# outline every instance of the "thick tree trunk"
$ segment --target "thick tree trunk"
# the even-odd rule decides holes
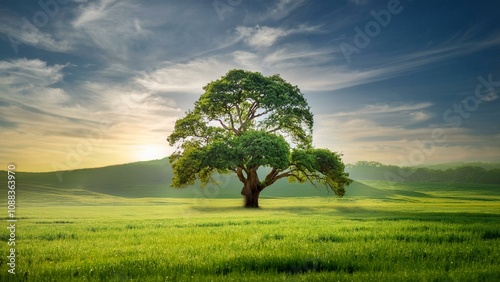
[[[257,174],[256,171],[251,171],[247,177],[246,181],[243,188],[242,189],[241,193],[244,197],[244,207],[247,208],[259,208],[259,206],[258,201],[260,192],[262,191],[259,179]]]
[[[260,192],[256,192],[249,193],[244,195],[244,207],[247,208],[259,208],[259,206],[258,201]]]

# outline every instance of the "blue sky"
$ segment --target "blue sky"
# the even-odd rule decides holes
[[[4,163],[15,162],[21,171],[47,171],[99,166],[165,157],[174,150],[165,142],[175,123],[202,93],[202,87],[235,68],[258,71],[266,75],[277,73],[303,91],[315,116],[314,145],[343,153],[346,163],[369,160],[400,165],[413,165],[462,161],[500,161],[500,100],[497,95],[500,85],[500,2],[391,0],[385,1],[358,0],[328,1],[297,0],[255,1],[242,0],[184,1],[43,0],[39,1],[1,1],[0,6],[0,125],[1,143],[0,158]]]

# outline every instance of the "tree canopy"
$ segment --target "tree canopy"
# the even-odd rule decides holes
[[[194,109],[187,112],[185,116],[176,121],[174,130],[168,138],[171,146],[177,145],[177,151],[170,156],[173,167],[174,175],[172,186],[179,188],[194,184],[198,178],[203,186],[212,181],[212,173],[235,173],[243,184],[241,193],[245,198],[245,207],[258,207],[258,198],[261,191],[283,177],[292,181],[318,183],[322,184],[334,191],[337,196],[344,196],[345,188],[351,181],[348,177],[340,154],[324,149],[316,149],[312,147],[313,116],[305,98],[298,87],[287,82],[278,75],[264,76],[260,73],[241,70],[231,70],[226,75],[215,81],[210,82],[203,88],[205,92],[194,105]],[[261,181],[257,172],[260,167],[270,167],[270,172]]]

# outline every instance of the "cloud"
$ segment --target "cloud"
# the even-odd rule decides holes
[[[422,163],[438,163],[469,160],[496,161],[500,156],[500,151],[498,145],[490,140],[485,140],[484,136],[476,136],[467,128],[440,128],[431,126],[416,128],[406,128],[402,125],[385,125],[371,119],[361,118],[354,118],[346,120],[340,119],[333,114],[315,115],[314,146],[343,152],[345,162],[352,163],[361,160],[376,160],[384,163],[400,165],[418,165]],[[445,136],[437,139],[433,137],[433,130],[443,130]]]
[[[148,30],[146,21],[151,20],[155,20],[144,16],[147,12],[149,6],[141,6],[131,1],[102,0],[97,2],[90,2],[80,5],[77,17],[73,20],[71,25],[66,32],[67,36],[71,38],[72,41],[79,42],[80,47],[85,46],[91,49],[97,48],[100,51],[96,54],[101,54],[100,59],[116,63],[118,61],[126,61],[133,57],[135,48],[152,35],[152,32]]]
[[[318,31],[319,27],[315,26],[300,25],[300,26],[291,29],[277,28],[265,26],[257,26],[253,27],[237,26],[236,31],[237,35],[242,39],[250,46],[256,48],[269,47],[275,44],[280,39],[293,34],[308,33],[314,32]]]
[[[268,9],[263,13],[258,16],[258,21],[263,21],[272,20],[277,21],[281,20],[285,18],[295,10],[305,4],[308,0],[278,0],[276,5]]]
[[[135,77],[135,81],[151,91],[157,91],[193,93],[200,93],[202,87],[210,81],[224,75],[229,69],[240,68],[261,72],[267,75],[278,73],[284,78],[292,83],[297,85],[304,91],[331,91],[388,79],[416,71],[427,65],[449,58],[448,54],[439,48],[421,53],[413,53],[399,56],[392,60],[383,64],[377,64],[365,69],[354,69],[347,65],[338,63],[343,61],[343,55],[333,48],[316,48],[305,43],[286,42],[275,48],[277,41],[296,32],[307,32],[318,29],[314,27],[302,26],[292,29],[264,27],[244,27],[240,26],[235,29],[239,40],[232,39],[230,45],[226,42],[221,44],[228,48],[235,45],[237,41],[243,41],[256,50],[240,48],[236,51],[219,54],[206,54],[184,62],[176,63],[167,61],[159,63],[150,72],[143,72]],[[405,111],[405,105],[385,105],[386,109],[381,105],[372,105],[362,111]],[[422,121],[433,117],[424,111],[420,114],[414,113],[412,117],[414,122]],[[431,105],[426,103],[418,105],[411,105],[425,108]],[[274,48],[258,48],[272,45]],[[479,44],[490,46],[491,42],[487,44]],[[419,110],[420,108],[406,110]],[[349,113],[338,113],[345,115]]]
[[[50,65],[40,60],[18,59],[10,61],[0,61],[0,81],[2,117],[0,121],[2,146],[1,156],[11,160],[14,156],[16,162],[30,165],[30,170],[44,171],[58,169],[69,169],[102,165],[110,158],[109,164],[134,161],[135,153],[130,150],[137,144],[149,144],[158,148],[164,148],[161,152],[166,156],[169,149],[165,139],[172,130],[176,119],[181,116],[183,111],[179,109],[173,99],[157,95],[146,90],[133,82],[125,83],[109,81],[90,81],[79,84],[72,84],[70,90],[55,86],[64,79],[64,65]],[[54,160],[58,160],[58,166],[53,168]],[[78,156],[78,165],[72,165]],[[81,149],[86,153],[77,153]],[[17,142],[6,142],[14,139]]]
[[[465,35],[448,40],[442,44],[422,51],[417,51],[394,56],[386,61],[385,65],[381,66],[387,74],[395,74],[399,72],[402,74],[406,72],[421,68],[441,61],[449,60],[456,57],[460,57],[469,54],[475,53],[479,51],[500,45],[500,35],[496,34],[480,40],[472,40]]]
[[[378,114],[383,114],[405,112],[410,112],[424,109],[429,107],[433,105],[432,103],[428,102],[412,104],[399,104],[394,105],[384,104],[368,105],[363,108],[359,110],[346,112],[337,113],[332,115],[337,117],[348,116],[362,116]],[[420,110],[418,113],[422,113]]]
[[[150,73],[144,72],[135,78],[135,81],[149,91],[160,92],[174,92],[201,93],[203,87],[210,81],[218,78],[230,69],[237,66],[216,57],[215,58],[197,59],[184,63],[173,63],[167,62],[161,63]]]
[[[329,48],[311,48],[311,46],[303,44],[287,44],[289,45],[280,48],[275,51],[265,54],[263,60],[266,64],[275,65],[284,65],[293,67],[302,66],[309,66],[328,63],[332,61],[332,54],[336,53],[335,49]]]
[[[428,120],[433,117],[432,116],[432,115],[423,111],[416,111],[418,112],[414,112],[410,113],[411,118],[416,122],[420,122]]]
[[[141,72],[134,80],[146,89],[158,92],[180,92],[198,94],[202,93],[202,87],[211,81],[219,78],[232,69],[243,69],[262,72],[264,75],[279,74],[284,78],[294,84],[299,85],[302,90],[309,90],[328,89],[344,87],[350,84],[354,84],[367,74],[354,72],[350,73],[339,70],[334,70],[328,72],[321,68],[317,68],[313,66],[308,67],[307,64],[301,65],[293,62],[289,64],[283,62],[290,59],[280,58],[276,56],[271,60],[266,60],[266,55],[244,51],[236,51],[228,54],[211,56],[201,59],[196,59],[183,63],[178,63],[164,62],[159,64],[150,72]],[[296,57],[297,60],[306,60],[314,54],[309,56],[304,52],[300,57]]]
[[[88,24],[92,22],[99,21],[107,17],[112,10],[113,6],[116,2],[116,0],[99,0],[101,1],[87,3],[80,5],[79,10],[80,8],[80,13],[73,23],[74,27],[79,27]]]
[[[371,63],[369,67],[359,67],[355,69],[345,64],[343,55],[337,49],[325,47],[320,49],[310,46],[306,43],[291,41],[285,42],[278,48],[264,48],[267,47],[276,46],[279,40],[297,32],[319,32],[319,27],[301,26],[291,29],[264,27],[244,27],[240,26],[235,29],[239,40],[232,40],[233,44],[242,40],[255,49],[255,53],[248,51],[244,53],[252,53],[252,66],[256,65],[258,70],[280,73],[283,77],[298,84],[303,90],[312,91],[320,91],[337,90],[350,87],[393,78],[413,72],[422,70],[426,66],[455,57],[494,46],[500,43],[497,37],[493,37],[475,42],[455,42],[423,51],[394,56],[390,59],[386,60],[377,59],[377,63]],[[207,58],[217,58],[209,56]]]
[[[312,61],[323,62],[330,62],[330,54],[326,51],[320,51],[309,48],[295,52],[288,49],[283,49],[270,53],[266,52],[236,51],[225,54],[206,56],[181,63],[164,62],[160,63],[149,72],[141,72],[134,80],[139,84],[152,91],[200,93],[202,87],[212,80],[217,79],[231,69],[244,69],[261,72],[265,75],[280,74],[283,78],[300,87],[303,91],[332,90],[365,83],[376,74],[371,71],[366,72],[358,71],[350,71],[344,67],[332,65],[323,65],[319,66],[311,63]]]
[[[72,102],[72,96],[62,88],[54,87],[53,85],[63,80],[64,75],[63,72],[64,66],[56,64],[50,66],[45,62],[38,59],[31,60],[27,59],[18,59],[10,61],[0,61],[0,71],[6,75],[0,76],[0,83],[3,95],[0,99],[5,104],[9,105],[8,110],[4,111],[4,116],[17,124],[37,123],[39,126],[32,129],[35,131],[43,130],[44,126],[40,126],[44,121],[56,119],[65,122],[76,122],[88,125],[92,121],[89,109],[80,115],[75,109],[79,106]],[[55,123],[47,123],[46,128],[50,127]]]
[[[72,43],[66,39],[62,38],[56,38],[56,33],[47,33],[43,32],[25,17],[17,17],[9,15],[3,15],[0,21],[0,33],[5,33],[12,48],[15,53],[19,52],[18,46],[21,44],[25,44],[31,46],[41,49],[54,52],[63,52],[67,53],[75,49]]]
[[[47,65],[47,63],[38,59],[29,60],[29,59],[24,58],[22,59],[16,59],[8,61],[0,61],[0,73],[2,73],[0,80],[3,85],[13,85],[14,87],[25,86],[45,87],[60,81],[63,77],[62,70],[65,66],[56,64],[51,66]]]

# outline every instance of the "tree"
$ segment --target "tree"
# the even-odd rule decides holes
[[[205,92],[195,104],[194,109],[187,112],[185,116],[176,121],[174,130],[167,139],[171,146],[177,145],[177,150],[170,157],[174,173],[172,187],[181,188],[194,184],[198,178],[203,186],[213,181],[212,173],[235,173],[243,185],[241,192],[245,200],[245,207],[257,208],[260,192],[284,177],[290,181],[320,183],[334,191],[337,196],[344,196],[345,187],[351,183],[340,155],[325,149],[313,149],[312,141],[313,116],[305,98],[297,86],[293,86],[278,75],[266,77],[259,73],[241,70],[232,70],[220,79],[209,83],[203,88]],[[268,167],[269,171],[263,180],[259,179],[258,171],[260,167]]]

